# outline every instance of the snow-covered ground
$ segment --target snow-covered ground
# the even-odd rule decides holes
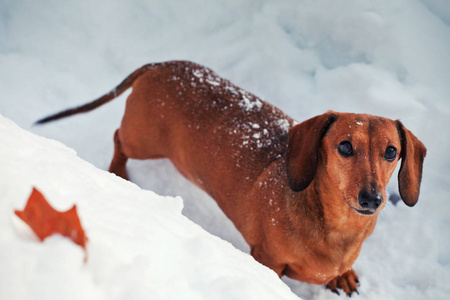
[[[11,121],[0,117],[0,138],[3,142],[0,152],[0,160],[2,169],[0,213],[1,241],[0,253],[2,269],[0,277],[0,299],[225,299],[296,299],[295,295],[280,281],[275,273],[257,263],[248,255],[234,248],[231,244],[211,235],[181,214],[183,204],[180,198],[159,196],[98,168],[79,158],[74,151],[55,141],[34,135],[19,128]],[[77,209],[89,240],[87,248],[87,262],[84,263],[85,254],[81,247],[60,236],[51,236],[41,244],[26,225],[12,214],[15,208],[22,209],[33,185],[43,192],[50,203],[62,212],[69,209],[70,204],[77,203]]]
[[[112,137],[123,113],[126,95],[95,111],[41,127],[32,127],[34,121],[51,113],[87,102],[107,92],[135,69],[146,63],[177,59],[187,59],[206,65],[243,88],[264,98],[300,121],[329,110],[371,113],[401,120],[428,148],[419,203],[413,208],[390,204],[381,213],[375,232],[364,245],[355,267],[361,278],[360,299],[447,299],[450,294],[450,155],[450,129],[447,122],[450,117],[450,3],[446,0],[351,1],[345,0],[246,0],[207,1],[203,0],[143,0],[111,1],[1,0],[0,5],[0,114],[27,130],[59,141],[75,150],[79,156],[101,169],[107,169],[113,150]],[[277,278],[246,256],[198,228],[180,215],[181,199],[159,197],[94,169],[60,145],[22,132],[3,117],[0,121],[0,265],[0,299],[35,299],[37,295],[50,299],[81,295],[109,299],[151,298],[156,299],[259,299],[292,298]],[[132,161],[129,166],[131,180],[143,188],[163,195],[182,196],[183,214],[208,231],[247,253],[249,248],[212,199],[183,179],[167,161]],[[36,185],[58,208],[65,209],[76,203],[89,238],[89,261],[84,265],[82,251],[63,238],[52,237],[40,245],[13,214],[13,210],[23,208],[32,185]],[[331,299],[339,297],[319,287],[283,279],[295,293],[305,299]],[[395,175],[387,192],[397,193]]]

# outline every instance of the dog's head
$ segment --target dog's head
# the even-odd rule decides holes
[[[386,194],[385,190],[390,178],[396,167],[397,163],[401,158],[401,165],[398,177],[399,190],[402,200],[409,206],[414,206],[418,200],[424,158],[426,154],[426,147],[399,121],[395,121],[385,118],[362,114],[356,114],[328,112],[305,121],[291,128],[289,135],[289,142],[286,161],[289,187],[294,191],[298,192],[307,188],[315,179],[322,189],[339,190],[343,198],[357,214],[370,215],[383,208],[385,204]]]

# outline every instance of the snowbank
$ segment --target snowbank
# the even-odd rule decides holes
[[[0,299],[228,299],[298,299],[275,273],[258,263],[250,256],[236,249],[230,244],[206,232],[181,214],[183,204],[181,198],[163,197],[142,189],[107,172],[98,169],[76,156],[74,151],[57,142],[36,136],[21,129],[7,119],[0,117],[0,167],[0,254],[2,269],[0,273]],[[58,236],[52,236],[41,243],[26,225],[13,214],[14,209],[20,209],[24,207],[33,186],[38,187],[57,210],[66,210],[76,203],[81,221],[89,239],[87,247],[87,263],[85,263],[83,250],[68,239]]]

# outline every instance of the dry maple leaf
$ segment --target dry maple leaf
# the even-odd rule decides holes
[[[84,249],[87,241],[87,238],[80,222],[75,205],[69,210],[64,212],[56,211],[47,201],[41,193],[34,187],[33,190],[23,211],[16,210],[15,214],[31,227],[42,242],[47,237],[53,234],[60,234],[69,238]]]

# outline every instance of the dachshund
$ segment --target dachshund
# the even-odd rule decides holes
[[[277,108],[222,78],[208,68],[186,61],[171,61],[145,65],[134,72],[110,92],[92,102],[39,120],[40,124],[92,110],[110,101],[132,87],[121,124],[114,136],[114,153],[109,171],[127,180],[126,162],[128,158],[139,159],[168,158],[185,177],[212,197],[241,233],[250,247],[252,256],[281,276],[285,275],[294,279],[313,284],[325,284],[327,288],[337,293],[339,288],[350,296],[359,286],[358,277],[352,266],[359,254],[363,242],[374,230],[378,214],[386,204],[386,186],[400,159],[401,163],[398,175],[399,192],[404,203],[412,208],[418,200],[426,147],[399,121],[366,114],[341,113],[330,111],[299,123]]]

